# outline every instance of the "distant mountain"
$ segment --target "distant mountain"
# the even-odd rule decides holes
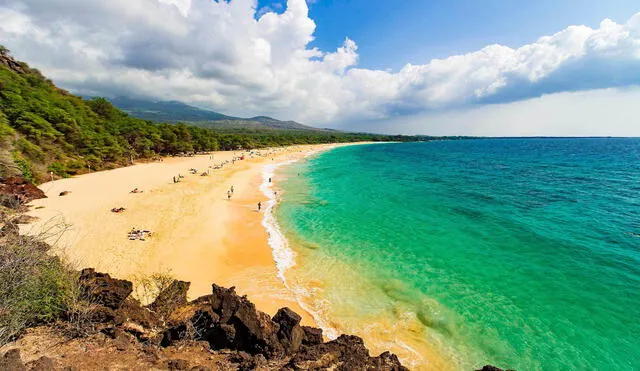
[[[301,124],[294,121],[282,121],[266,116],[258,116],[250,118],[244,118],[229,116],[214,111],[199,108],[176,101],[154,101],[121,97],[111,99],[112,104],[134,117],[151,121],[176,123],[181,122],[190,123],[197,126],[227,131],[250,131],[273,130],[306,131],[328,131],[323,129],[319,129]]]
[[[230,120],[235,120],[240,118],[225,115],[214,111],[201,109],[176,101],[155,101],[129,98],[125,97],[117,97],[110,100],[113,105],[133,116],[141,119],[159,122],[196,122],[207,121]]]

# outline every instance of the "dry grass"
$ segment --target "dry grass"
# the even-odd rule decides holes
[[[71,266],[57,257],[52,256],[47,253],[49,246],[43,241],[48,237],[52,230],[62,230],[61,226],[53,226],[49,229],[44,229],[40,234],[29,236],[20,235],[16,225],[5,219],[0,222],[1,229],[0,236],[0,345],[10,341],[20,334],[26,328],[36,324],[52,322],[59,318],[74,300],[77,289],[77,273]]]
[[[153,302],[161,292],[168,288],[175,279],[170,270],[165,272],[152,273],[151,275],[140,275],[134,276],[132,280],[134,283],[134,291],[131,295],[142,304],[147,305]]]

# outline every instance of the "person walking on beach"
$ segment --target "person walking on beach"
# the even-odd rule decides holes
[[[257,205],[258,207],[258,211],[262,210],[261,209],[261,202],[259,201]]]
[[[230,188],[231,193],[234,193],[234,187],[233,184]]]
[[[272,178],[270,176],[268,180],[269,182],[270,184],[272,182]]]
[[[231,198],[231,194],[232,195],[230,191],[227,192],[228,200],[232,199]]]

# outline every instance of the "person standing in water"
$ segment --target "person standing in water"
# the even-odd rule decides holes
[[[268,180],[269,182],[270,184],[272,182],[272,178],[270,176]]]
[[[258,211],[262,210],[261,209],[261,202],[259,201],[257,205],[258,207]]]

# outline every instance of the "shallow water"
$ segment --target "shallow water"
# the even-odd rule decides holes
[[[278,171],[281,199],[276,210],[277,220],[292,249],[296,252],[296,267],[287,273],[288,283],[323,322],[324,326],[364,335],[376,349],[391,348],[414,366],[438,368],[423,346],[433,349],[456,369],[467,369],[488,363],[523,370],[608,369],[630,370],[640,368],[640,179],[640,139],[511,139],[448,141],[408,144],[386,144],[343,147]]]

